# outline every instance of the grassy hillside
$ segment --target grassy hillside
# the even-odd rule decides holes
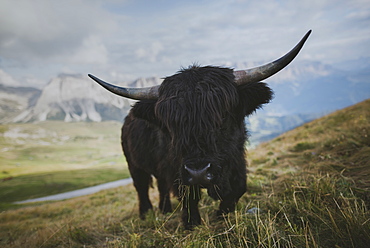
[[[248,153],[250,172],[248,180],[248,193],[241,199],[235,212],[218,221],[214,214],[218,204],[204,194],[200,207],[203,224],[192,231],[184,231],[180,223],[180,205],[175,199],[172,203],[176,212],[166,215],[160,214],[157,209],[150,213],[144,221],[139,219],[136,193],[132,185],[110,190],[92,195],[54,203],[41,203],[19,209],[2,212],[0,216],[0,247],[203,247],[367,247],[370,242],[370,163],[370,100],[368,100],[302,126],[261,145]],[[159,202],[157,190],[151,189],[151,197],[155,205]]]
[[[119,161],[122,165],[122,153],[120,145],[120,123],[114,122],[90,123],[85,122],[75,123],[56,122],[45,122],[22,124],[8,124],[0,125],[0,163],[1,165],[0,178],[12,176],[24,175],[32,173],[62,170],[89,168],[93,166],[104,165],[116,165]]]
[[[29,199],[68,191],[124,178],[129,176],[125,160],[120,147],[120,123],[114,122],[92,123],[67,123],[54,121],[56,122],[46,122],[22,124],[8,124],[0,125],[0,209],[15,207],[10,204],[15,201]]]

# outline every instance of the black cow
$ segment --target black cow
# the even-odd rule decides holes
[[[233,71],[232,69],[212,66],[201,67],[194,65],[172,76],[166,77],[161,85],[149,88],[140,89],[124,88],[111,85],[89,74],[89,76],[108,90],[121,96],[139,100],[133,107],[126,118],[122,130],[122,146],[139,199],[139,211],[142,218],[152,206],[148,196],[148,189],[154,176],[157,180],[160,196],[159,209],[164,213],[172,211],[170,199],[170,191],[182,201],[182,218],[185,228],[189,229],[201,223],[198,205],[201,195],[201,188],[206,188],[209,196],[216,200],[220,200],[218,215],[233,211],[238,200],[246,191],[246,174],[245,143],[247,138],[244,119],[262,106],[270,101],[273,95],[271,90],[266,84],[259,81],[267,78],[276,73],[290,63],[299,52],[311,31],[309,31],[296,47],[280,59],[265,65],[255,68],[241,71]]]

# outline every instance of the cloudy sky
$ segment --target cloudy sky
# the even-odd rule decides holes
[[[224,65],[248,62],[252,64],[269,62],[279,57],[291,49],[310,28],[313,32],[297,60],[317,61],[334,66],[350,61],[370,58],[370,0],[277,0],[273,1],[261,0],[256,1],[240,0],[190,0],[186,1],[160,0],[155,1],[133,0],[0,0],[0,72],[24,85],[43,85],[60,73],[94,74],[111,81],[129,81],[142,76],[167,76],[173,74],[181,67],[186,67],[194,62],[203,65]]]

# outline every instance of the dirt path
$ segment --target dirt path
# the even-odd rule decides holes
[[[107,183],[95,186],[82,189],[63,193],[49,196],[21,201],[13,202],[16,204],[30,203],[34,202],[47,201],[54,201],[68,199],[72,198],[91,194],[96,193],[102,190],[113,188],[126,185],[132,183],[132,179],[130,178],[126,178],[128,179],[124,179]]]

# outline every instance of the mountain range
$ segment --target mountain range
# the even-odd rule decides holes
[[[279,134],[320,116],[370,98],[370,66],[352,68],[347,71],[317,62],[309,62],[305,61],[292,64],[276,75],[266,80],[274,91],[275,96],[271,103],[266,105],[263,110],[259,110],[246,121],[254,144],[274,137]],[[86,76],[69,74],[61,74],[51,80],[42,90],[30,87],[11,86],[16,82],[10,82],[5,73],[0,73],[0,123],[19,122],[27,122],[51,120],[74,121],[90,121],[97,122],[109,120],[113,120],[122,122],[124,118],[134,101],[118,97],[105,90]],[[124,85],[131,87],[146,87],[160,84],[162,79],[155,77],[149,78],[140,78]],[[227,66],[234,68],[251,68],[250,64],[244,63],[234,64],[228,63]]]

